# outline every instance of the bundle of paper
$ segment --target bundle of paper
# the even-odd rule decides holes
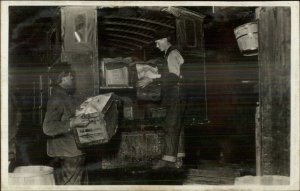
[[[89,124],[84,127],[75,127],[73,132],[78,148],[83,148],[95,145],[97,145],[109,142],[112,137],[116,132],[118,127],[118,115],[117,104],[114,98],[114,93],[107,93],[90,98],[85,101],[81,105],[80,109],[76,111],[76,117],[81,115],[84,120],[89,119]]]
[[[124,66],[124,67],[119,68],[115,69],[106,69],[106,82],[107,86],[128,86],[128,68]]]
[[[105,113],[109,106],[110,106],[110,102],[112,102],[113,101],[114,93],[105,93],[107,94],[103,94],[93,97],[91,97],[86,100],[80,105],[80,109],[76,110],[76,116],[78,116],[82,114],[89,114],[99,112]]]
[[[136,64],[137,73],[138,77],[138,79],[142,79],[142,78],[146,77],[154,79],[156,78],[160,78],[160,74],[158,73],[158,69],[157,67],[153,67],[147,64]]]
[[[103,80],[103,82],[105,86],[120,86],[124,87],[129,86],[129,74],[128,67],[131,62],[132,62],[132,58],[130,57],[125,58],[119,57],[115,58],[103,58],[101,62],[102,72],[104,82]]]
[[[138,100],[151,101],[159,101],[161,98],[161,87],[159,84],[153,83],[151,83],[144,87],[143,88],[139,87],[137,89],[137,98]],[[162,76],[158,73],[158,69],[156,66],[154,67],[147,64],[136,64],[138,79],[149,78],[154,79],[159,78]]]

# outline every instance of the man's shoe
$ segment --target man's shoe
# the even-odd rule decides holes
[[[179,169],[183,167],[183,161],[182,157],[177,157],[177,159],[175,165],[176,168]]]
[[[175,164],[174,162],[170,162],[162,160],[160,160],[151,168],[154,170],[156,170],[166,168],[175,168]]]

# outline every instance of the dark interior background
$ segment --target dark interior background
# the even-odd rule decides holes
[[[241,54],[238,48],[236,39],[233,32],[234,28],[240,25],[254,20],[254,8],[249,7],[222,14],[213,11],[213,7],[186,7],[186,8],[200,13],[206,16],[204,23],[204,32],[206,59],[207,103],[207,117],[210,123],[186,126],[186,147],[187,151],[186,164],[197,165],[200,160],[219,160],[226,162],[255,163],[255,107],[258,100],[258,67],[257,56],[246,57]],[[28,6],[24,7],[12,6],[9,10],[9,90],[15,92],[18,99],[18,104],[23,115],[18,136],[18,143],[20,150],[19,162],[23,164],[46,164],[51,161],[46,154],[46,139],[42,132],[41,124],[36,117],[33,98],[34,91],[33,87],[38,85],[38,75],[47,72],[47,38],[47,33],[58,18],[58,7],[50,7]],[[147,14],[138,10],[129,14]],[[152,51],[157,53],[155,47]]]

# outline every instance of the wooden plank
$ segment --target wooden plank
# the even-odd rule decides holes
[[[290,95],[290,46],[291,16],[289,8],[277,7],[269,7],[260,9],[259,22],[259,61],[260,93],[262,136],[262,175],[280,175],[289,176],[290,162]]]
[[[175,29],[174,26],[164,23],[160,21],[150,19],[144,18],[128,17],[106,17],[110,19],[115,19],[126,20],[139,21],[152,24],[158,25],[164,27],[166,27],[170,29]]]
[[[261,176],[262,172],[261,171],[262,166],[261,155],[262,148],[261,141],[261,128],[260,119],[261,121],[260,113],[260,109],[259,104],[256,108],[255,119],[256,124],[255,127],[255,131],[256,149],[256,174],[257,176]]]
[[[139,48],[140,49],[144,48],[140,45],[130,42],[129,42],[125,40],[117,39],[113,39],[109,38],[111,39],[106,39],[107,41],[111,41],[111,42],[124,44],[128,46],[134,46]]]
[[[155,32],[157,30],[155,29],[150,27],[138,25],[138,24],[127,23],[123,22],[124,23],[120,22],[110,21],[105,21],[104,24],[106,25],[110,25],[123,26],[132,27],[146,30]]]
[[[238,171],[231,169],[227,168],[221,168],[219,169],[211,170],[193,169],[189,169],[187,173],[187,176],[202,177],[220,178],[240,177],[240,173]]]
[[[141,42],[145,44],[149,44],[153,41],[147,41],[133,37],[125,36],[126,35],[111,34],[105,34],[108,36],[120,38],[124,39],[133,40],[139,42]]]
[[[109,42],[107,43],[110,45],[121,49],[134,51],[135,49],[129,46],[123,45],[119,43]]]
[[[132,34],[141,36],[152,39],[153,37],[153,36],[145,34],[146,33],[142,33],[130,30],[115,28],[111,27],[107,27],[109,28],[105,28],[105,31],[120,32],[122,32]]]
[[[219,178],[213,177],[215,178],[203,177],[192,177],[188,176],[183,182],[184,185],[195,184],[200,185],[198,184],[215,185],[230,185],[234,184],[234,178]]]

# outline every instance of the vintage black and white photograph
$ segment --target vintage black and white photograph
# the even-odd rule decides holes
[[[128,2],[110,3],[76,1],[66,3],[62,1],[56,4],[52,2],[10,3],[1,3],[7,17],[1,19],[1,133],[2,140],[1,145],[2,175],[8,175],[2,183],[8,191],[11,186],[46,186],[54,187],[58,185],[73,186],[83,186],[88,189],[92,185],[101,191],[101,185],[128,186],[178,186],[183,189],[194,186],[229,186],[250,189],[254,186],[271,190],[270,186],[277,186],[282,189],[299,188],[299,157],[299,118],[299,78],[299,2],[266,4],[259,2],[247,5],[223,2],[223,4],[204,2],[200,3],[144,2]]]

